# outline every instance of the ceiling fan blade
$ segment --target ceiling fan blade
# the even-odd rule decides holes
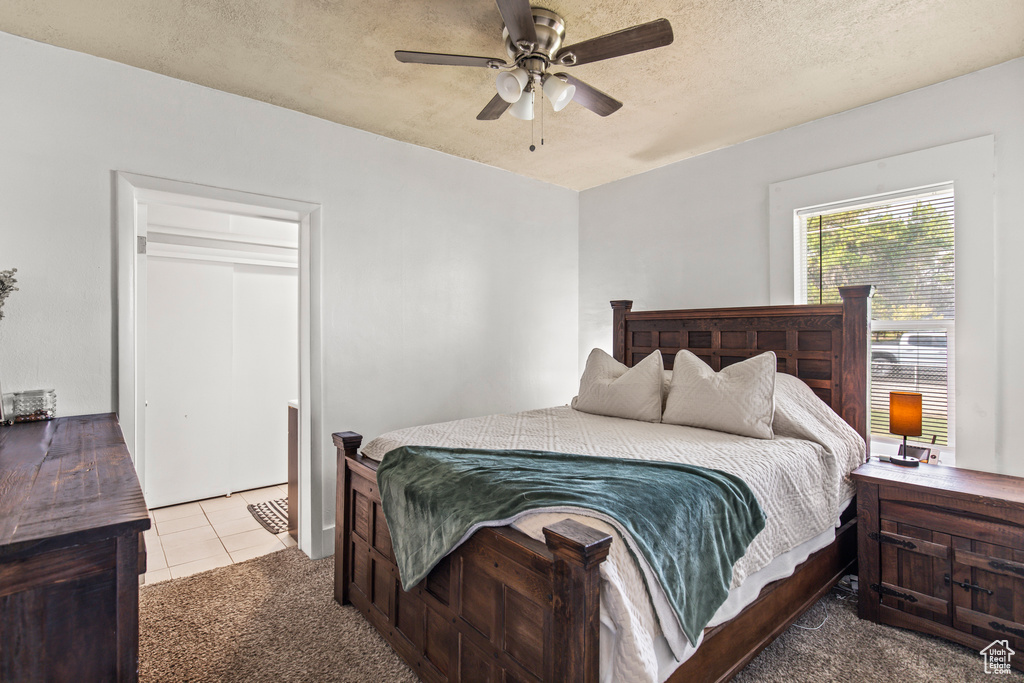
[[[500,95],[495,95],[491,100],[476,117],[479,120],[496,120],[512,105],[500,97]]]
[[[394,53],[399,62],[421,64],[463,66],[498,68],[500,66],[507,66],[503,59],[473,56],[418,52],[399,50]]]
[[[582,81],[566,73],[559,73],[554,76],[565,80],[576,88],[573,100],[586,108],[603,117],[610,115],[622,107],[623,103]]]
[[[529,0],[495,0],[499,11],[511,38],[513,45],[517,45],[523,41],[534,44],[538,43],[532,11]]]
[[[673,32],[668,19],[659,19],[654,21],[618,31],[562,48],[555,57],[556,62],[565,66],[580,65],[669,45],[673,42]],[[562,58],[571,53],[576,58],[574,63]]]

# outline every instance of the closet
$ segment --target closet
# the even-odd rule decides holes
[[[298,394],[298,226],[295,222],[150,202],[142,208],[146,229],[139,251],[145,267],[139,269],[139,367],[138,390],[145,400],[145,462],[143,486],[149,507],[158,507],[286,482],[287,478],[287,403]]]

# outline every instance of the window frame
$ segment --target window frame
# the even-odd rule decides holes
[[[800,243],[794,211],[800,208],[853,200],[867,201],[884,194],[952,182],[955,190],[956,308],[957,333],[955,342],[957,463],[962,466],[996,472],[1002,455],[997,446],[997,423],[999,386],[995,279],[992,274],[996,261],[994,206],[994,136],[985,136],[779,181],[768,186],[769,231],[769,304],[795,304]]]
[[[797,237],[799,257],[794,264],[795,290],[795,303],[808,304],[807,250],[808,230],[812,217],[838,212],[881,207],[910,198],[920,197],[924,200],[931,196],[948,193],[952,195],[955,207],[956,197],[954,183],[940,183],[934,185],[898,191],[879,195],[866,202],[851,200],[800,208],[794,211],[794,227]],[[937,329],[944,329],[946,345],[919,345],[923,348],[945,348],[947,357],[946,364],[946,418],[947,422],[946,443],[935,445],[938,449],[956,454],[956,374],[955,370],[956,316],[949,318],[910,320],[886,320],[871,318],[869,332],[896,331],[913,333],[917,330],[924,334]],[[901,444],[902,440],[889,434],[874,432],[871,425],[871,410],[869,410],[869,432],[872,442],[891,446]],[[907,439],[918,444],[928,445],[925,434],[923,439]],[[954,247],[955,251],[956,227],[954,222]]]

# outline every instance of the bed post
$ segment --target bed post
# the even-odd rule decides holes
[[[599,566],[608,555],[612,537],[573,520],[567,519],[543,529],[547,546],[555,557],[553,597],[554,621],[554,675],[552,680],[569,683],[596,683],[599,679],[600,651],[600,614],[599,595],[600,579]]]
[[[864,438],[866,445],[866,456],[870,456],[869,414],[870,408],[870,338],[871,298],[876,290],[873,285],[839,287],[843,305],[843,346],[842,393],[842,417]]]
[[[613,312],[613,357],[620,362],[629,365],[625,360],[626,344],[625,314],[630,311],[633,303],[631,300],[614,300],[610,302]]]
[[[354,432],[342,432],[331,435],[337,450],[336,522],[334,536],[334,598],[340,604],[348,604],[348,582],[343,573],[349,561],[350,547],[346,538],[347,526],[346,516],[350,503],[350,473],[346,463],[346,457],[355,457],[362,442],[362,435]]]

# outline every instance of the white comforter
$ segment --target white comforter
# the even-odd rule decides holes
[[[527,449],[694,464],[738,475],[750,486],[767,516],[766,526],[733,569],[733,588],[783,553],[833,527],[843,504],[854,493],[849,474],[864,460],[864,441],[801,381],[781,372],[776,381],[774,440],[760,440],[701,429],[599,416],[562,407],[467,419],[396,430],[374,439],[362,449],[365,456],[378,460],[395,447],[417,445],[487,449]],[[614,536],[608,560],[601,565],[602,651],[610,644],[614,650],[602,665],[601,680],[643,683],[657,683],[660,679],[656,643],[663,635],[677,660],[683,661],[688,644],[663,594],[647,595],[641,570],[612,526],[579,510],[574,514],[543,512],[522,516],[512,525],[532,537],[543,541],[542,527],[570,516]]]

